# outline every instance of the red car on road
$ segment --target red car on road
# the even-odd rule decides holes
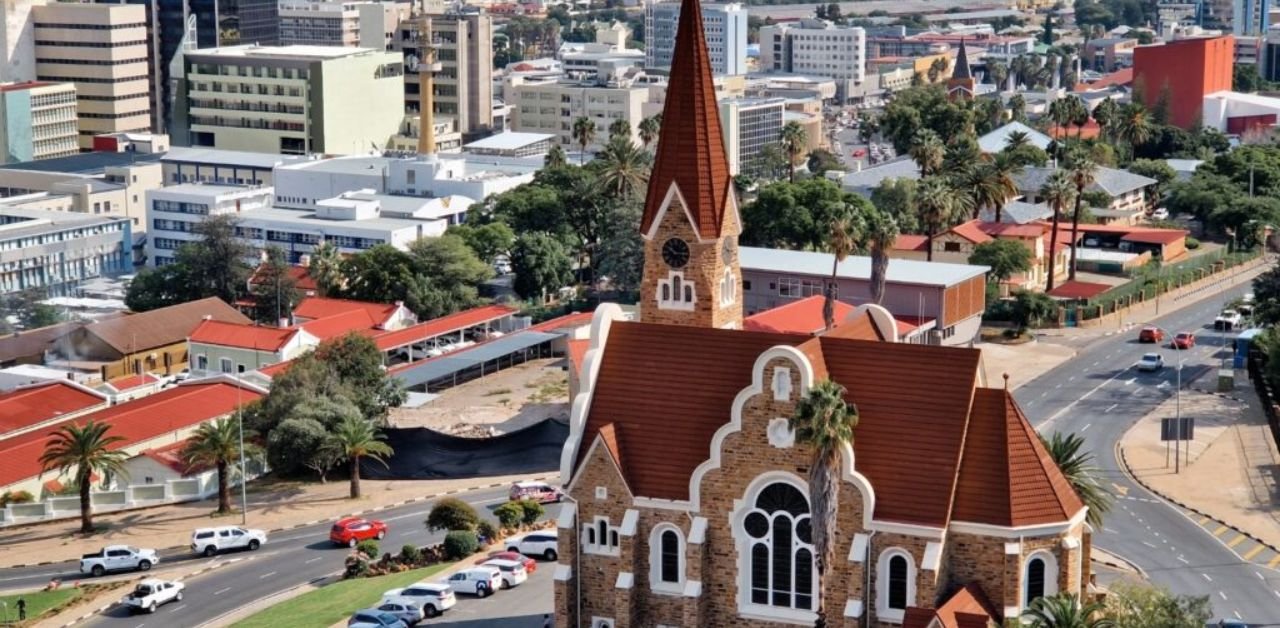
[[[1192,332],[1180,332],[1175,335],[1171,345],[1174,349],[1183,350],[1189,349],[1196,346],[1196,338]]]
[[[367,520],[356,517],[349,517],[338,520],[331,529],[329,539],[336,544],[354,547],[361,541],[371,539],[383,539],[387,532],[387,525],[379,520]]]
[[[1141,343],[1161,343],[1165,335],[1164,331],[1157,327],[1144,327],[1139,334],[1138,341]]]
[[[480,565],[490,560],[497,559],[509,560],[522,563],[527,573],[531,575],[536,571],[537,565],[537,561],[532,558],[523,555],[517,552],[501,551],[494,551],[489,553],[475,562],[476,565]]]

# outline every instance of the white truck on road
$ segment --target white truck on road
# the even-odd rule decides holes
[[[83,555],[80,564],[80,573],[85,574],[90,574],[94,576],[101,576],[109,571],[129,571],[136,570],[147,571],[160,561],[155,549],[141,549],[122,545],[120,546],[108,546],[95,553]]]
[[[135,588],[123,601],[124,605],[132,612],[138,612],[155,613],[158,607],[173,601],[181,601],[183,596],[184,584],[178,582],[155,579],[148,579],[139,583]]]

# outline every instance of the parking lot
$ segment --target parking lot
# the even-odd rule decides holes
[[[466,595],[458,595],[456,605],[439,618],[424,622],[418,625],[446,626],[461,628],[491,627],[496,628],[543,628],[544,616],[552,612],[554,599],[553,576],[555,562],[539,561],[538,567],[526,582],[514,588],[502,590],[490,597],[481,599]]]

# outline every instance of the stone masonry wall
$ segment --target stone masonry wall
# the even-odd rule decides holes
[[[619,557],[589,553],[582,550],[580,534],[584,525],[593,524],[597,516],[607,517],[611,531],[619,529],[626,511],[634,499],[605,447],[583,443],[591,449],[575,479],[570,495],[578,505],[577,526],[572,530],[562,530],[559,545],[563,550],[571,545],[580,553],[579,564],[567,563],[574,569],[574,578],[581,578],[581,612],[584,625],[594,616],[619,618],[632,616],[633,608],[617,608],[616,585],[619,572],[634,571],[634,545],[637,539],[619,534]],[[564,606],[557,597],[557,608],[577,606],[572,600],[574,590]],[[560,554],[560,563],[572,558],[570,551]],[[597,487],[604,487],[605,497],[597,498]]]
[[[645,241],[645,264],[640,290],[640,319],[644,322],[720,328],[732,323],[739,330],[742,325],[741,273],[738,267],[737,235],[740,230],[733,212],[727,212],[721,238],[700,243],[683,206],[676,197],[660,222],[653,238]],[[691,311],[658,308],[658,299],[660,295],[659,281],[668,278],[670,270],[677,270],[683,274],[683,281],[692,282],[695,287],[695,308]],[[680,269],[672,269],[663,260],[662,247],[670,238],[680,238],[688,244],[690,252],[688,263]],[[732,305],[720,306],[721,282],[726,266],[732,268],[736,278],[738,297]],[[727,239],[735,244],[727,266],[723,257],[723,243]]]

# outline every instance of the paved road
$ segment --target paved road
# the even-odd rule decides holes
[[[1208,375],[1206,382],[1211,388],[1223,354],[1222,337],[1203,325],[1210,323],[1225,301],[1249,291],[1247,285],[1240,285],[1193,303],[1177,312],[1147,322],[1164,328],[1171,333],[1189,330],[1198,332],[1199,347],[1186,352],[1136,343],[1137,329],[1111,336],[1081,348],[1076,357],[1018,389],[1014,394],[1030,420],[1044,433],[1055,431],[1080,433],[1095,456],[1109,487],[1122,494],[1109,514],[1094,543],[1138,563],[1154,580],[1178,593],[1210,596],[1216,616],[1242,619],[1254,626],[1280,626],[1280,573],[1242,560],[1202,527],[1134,482],[1120,470],[1114,445],[1135,421],[1175,394],[1176,366],[1180,357],[1185,359],[1182,375],[1184,388],[1196,378]],[[1131,367],[1143,353],[1161,352],[1168,366],[1160,373],[1140,373]]]
[[[553,564],[540,561],[539,567],[527,582],[513,589],[505,590],[490,598],[482,599],[459,596],[458,604],[439,619],[431,621],[432,626],[456,628],[543,628],[546,615],[551,613],[554,605]]]

